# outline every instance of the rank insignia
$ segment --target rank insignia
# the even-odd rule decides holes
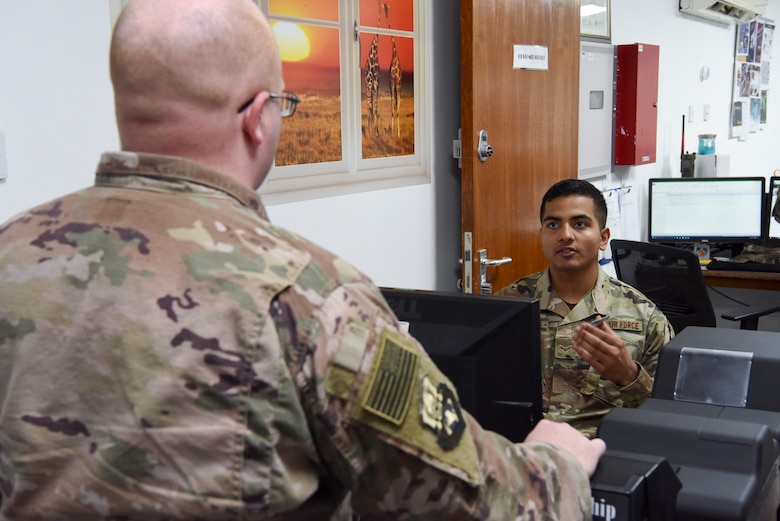
[[[421,380],[420,407],[420,417],[422,424],[436,434],[438,445],[445,451],[451,450],[457,446],[462,436],[466,426],[460,405],[453,391],[444,383],[434,384],[426,374]]]

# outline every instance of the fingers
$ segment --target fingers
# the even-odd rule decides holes
[[[594,352],[586,349],[579,345],[575,344],[574,347],[575,350],[580,356],[583,360],[593,367],[596,368],[602,364],[599,359]]]
[[[633,360],[623,341],[607,324],[601,323],[597,328],[591,324],[583,323],[576,328],[572,338],[574,351],[595,371],[604,378],[622,386],[628,385],[638,374],[637,364]]]
[[[575,344],[575,349],[578,347],[585,350],[593,356],[598,358],[600,353],[604,357],[614,356],[622,347],[622,342],[618,336],[610,329],[608,325],[602,321],[595,325],[586,323],[578,326],[575,330],[573,337]]]
[[[586,362],[590,363],[599,359],[599,355],[604,356],[608,356],[609,350],[609,345],[600,337],[592,333],[593,326],[587,325],[583,325],[578,327],[573,337],[574,342],[573,346],[575,350]]]
[[[606,450],[606,443],[600,438],[589,439],[588,452],[581,457],[580,461],[588,476],[592,476],[598,464],[599,459],[603,456]]]
[[[604,453],[606,449],[605,442],[599,438],[590,440],[568,424],[553,422],[546,420],[541,420],[527,437],[525,442],[542,441],[553,444],[571,453],[581,464],[589,476],[593,474],[599,459]]]
[[[601,339],[608,338],[613,333],[610,327],[605,321],[606,317],[597,316],[594,320],[580,324],[575,330],[575,336],[586,333]]]
[[[608,317],[598,315],[595,319],[590,322],[590,325],[594,327],[595,328],[601,328],[601,326],[607,318]]]
[[[619,366],[623,355],[624,345],[621,339],[603,322],[597,327],[586,323],[577,327],[573,336],[573,347],[579,356],[595,370],[606,377],[614,372],[614,367]]]

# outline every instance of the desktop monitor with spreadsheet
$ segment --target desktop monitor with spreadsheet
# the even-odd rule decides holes
[[[780,192],[780,177],[774,176],[769,179],[769,187],[766,212],[766,241],[772,245],[780,244],[780,205],[778,205],[778,192]]]
[[[655,178],[649,180],[649,195],[648,199],[649,217],[648,237],[651,242],[673,243],[692,242],[708,242],[729,244],[761,241],[763,233],[765,190],[765,179],[761,177],[714,177],[710,178]]]
[[[382,293],[399,320],[408,324],[410,334],[420,342],[433,361],[455,386],[461,404],[484,428],[498,433],[515,442],[521,442],[542,416],[541,351],[540,312],[538,299],[383,288]]]

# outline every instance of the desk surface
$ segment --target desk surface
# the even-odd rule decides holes
[[[780,272],[756,272],[742,271],[712,270],[702,269],[702,273],[704,277],[705,283],[709,286],[733,287],[740,288],[773,290],[780,291]]]

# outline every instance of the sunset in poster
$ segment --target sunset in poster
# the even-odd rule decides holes
[[[299,23],[273,21],[271,25],[276,37],[283,63],[283,72],[287,90],[302,94],[334,95],[340,93],[339,50],[339,29],[315,26]]]
[[[338,15],[338,2],[334,0],[307,1],[297,0],[269,0],[269,7],[272,29],[276,37],[283,63],[283,72],[286,90],[297,93],[302,100],[294,117],[284,121],[276,165],[304,164],[342,160],[341,102],[340,39],[338,28],[319,25],[318,21],[336,22]],[[407,155],[414,152],[414,39],[410,37],[382,35],[369,32],[373,29],[413,31],[413,0],[361,0],[360,5],[360,83],[363,148],[363,158]],[[274,19],[274,15],[285,16],[283,20]]]
[[[280,56],[283,61],[296,62],[305,59],[310,55],[311,45],[309,38],[299,24],[288,22],[277,22],[273,24],[273,31],[280,50]]]

